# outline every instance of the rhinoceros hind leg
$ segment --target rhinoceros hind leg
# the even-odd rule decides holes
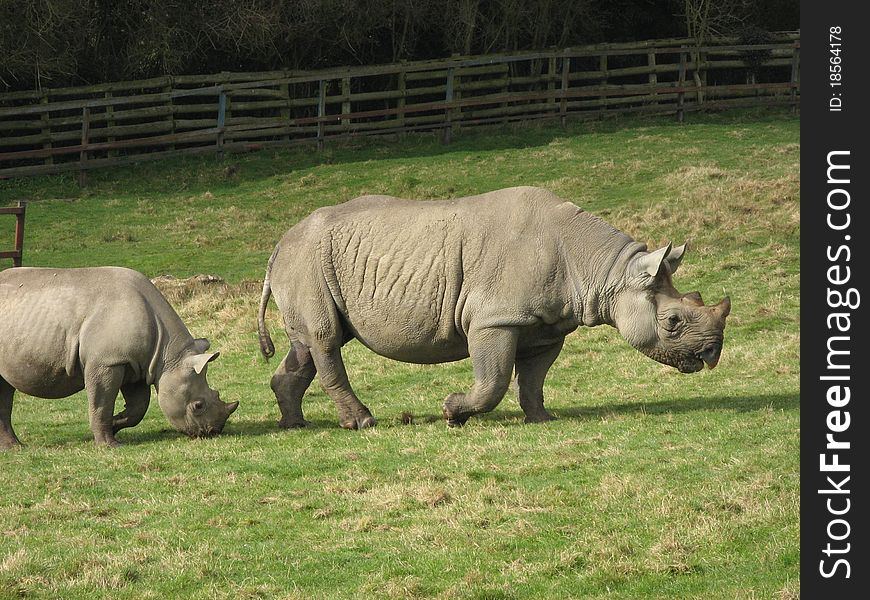
[[[125,409],[113,417],[112,426],[112,432],[115,433],[124,428],[132,427],[140,423],[146,414],[150,401],[150,386],[144,381],[121,385],[121,392],[125,401]]]
[[[0,450],[10,449],[22,446],[12,428],[11,419],[13,397],[15,389],[7,382],[0,377]]]
[[[306,426],[308,422],[303,418],[302,401],[305,392],[310,385],[317,371],[309,348],[296,339],[291,338],[291,349],[278,367],[271,379],[270,385],[276,397],[281,416],[278,426],[282,428],[298,428]]]
[[[123,380],[124,370],[121,366],[111,367],[97,366],[99,367],[86,367],[84,375],[86,392],[88,397],[90,424],[96,444],[112,447],[120,445],[113,434],[113,416],[115,402]]]
[[[516,363],[517,382],[519,403],[524,413],[526,423],[537,423],[555,420],[555,417],[544,408],[543,383],[547,373],[561,350],[564,338],[557,343],[527,354],[519,353]]]
[[[443,405],[443,414],[449,426],[462,426],[472,415],[488,412],[494,409],[502,399],[509,386],[516,354],[517,334],[515,330],[503,328],[492,328],[469,332],[469,351],[475,378],[471,389],[466,393],[453,393],[447,396]]]
[[[367,407],[361,403],[351,388],[339,348],[324,351],[313,346],[310,350],[319,375],[321,385],[335,403],[338,411],[340,426],[346,429],[360,429],[375,426],[377,422]]]

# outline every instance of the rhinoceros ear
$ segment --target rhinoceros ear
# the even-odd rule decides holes
[[[201,374],[208,363],[219,357],[220,353],[218,352],[214,352],[212,353],[202,353],[192,356],[187,359],[196,374]]]
[[[671,273],[673,274],[681,264],[684,254],[687,249],[688,243],[684,243],[683,245],[673,248],[668,254],[666,258]]]
[[[653,252],[648,253],[637,258],[634,265],[634,272],[637,274],[647,273],[650,277],[656,277],[660,270],[662,264],[672,247],[670,241],[667,246]]]
[[[194,347],[198,353],[203,353],[207,351],[210,347],[210,343],[208,339],[204,338],[195,338],[194,341]]]

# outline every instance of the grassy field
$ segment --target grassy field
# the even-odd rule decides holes
[[[124,446],[115,450],[95,448],[90,440],[84,395],[52,401],[17,395],[13,419],[25,449],[0,455],[0,597],[89,598],[758,598],[794,599],[800,596],[799,567],[799,118],[789,113],[696,114],[683,126],[666,119],[606,121],[557,127],[525,126],[464,132],[448,147],[427,136],[334,145],[321,154],[309,149],[265,151],[225,159],[192,158],[91,173],[89,188],[79,190],[72,175],[0,182],[0,207],[19,198],[29,199],[25,265],[124,265],[154,276],[220,275],[224,284],[165,282],[163,289],[195,335],[207,336],[223,355],[208,371],[211,384],[240,406],[221,437],[194,441],[173,432],[154,401],[143,423],[118,435]],[[699,290],[709,302],[730,294],[733,303],[720,367],[685,376],[631,349],[611,327],[583,329],[570,336],[546,383],[547,405],[560,419],[543,425],[526,425],[512,392],[494,412],[449,430],[440,418],[441,400],[471,383],[469,362],[420,367],[384,360],[353,342],[344,349],[352,384],[380,422],[362,433],[339,429],[333,404],[315,383],[306,395],[307,430],[277,430],[278,410],[267,382],[278,361],[260,357],[256,335],[256,307],[266,261],[280,234],[312,210],[367,192],[419,198],[456,197],[514,185],[544,185],[652,246],[689,240],[690,250],[675,280],[680,291]],[[280,353],[287,348],[274,307],[268,321]],[[11,246],[12,220],[0,222],[0,247]]]

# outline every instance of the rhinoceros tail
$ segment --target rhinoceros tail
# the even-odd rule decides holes
[[[258,316],[258,333],[261,352],[265,358],[271,358],[275,353],[275,348],[265,323],[265,315],[269,299],[271,295],[271,273],[272,267],[278,253],[279,248],[277,245],[268,262],[265,275]]]

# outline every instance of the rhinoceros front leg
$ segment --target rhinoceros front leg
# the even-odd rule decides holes
[[[309,348],[296,339],[291,337],[291,346],[290,350],[277,369],[271,379],[270,385],[276,397],[281,416],[278,426],[284,428],[291,428],[304,427],[308,423],[304,420],[302,408],[302,399],[306,390],[310,385],[317,371]]]
[[[474,374],[474,383],[467,393],[453,393],[446,397],[443,407],[443,414],[449,426],[462,426],[472,415],[492,411],[502,399],[509,386],[516,356],[517,334],[516,330],[503,328],[491,328],[469,332],[468,340],[470,357]]]
[[[104,445],[112,447],[120,445],[113,434],[113,416],[115,402],[123,380],[124,368],[120,366],[110,367],[99,366],[97,367],[86,367],[84,373],[85,387],[88,397],[90,424],[96,445]]]
[[[113,417],[112,424],[112,432],[115,433],[124,428],[132,427],[140,423],[147,411],[150,401],[150,386],[144,381],[127,384],[121,386],[121,392],[125,401],[125,409]]]
[[[543,385],[545,376],[563,347],[564,338],[552,346],[532,349],[525,353],[519,353],[516,362],[517,385],[519,403],[525,415],[525,423],[532,423],[550,421],[556,419],[544,407]]]
[[[310,351],[322,386],[335,403],[339,414],[339,422],[342,427],[348,429],[361,429],[374,426],[376,421],[366,406],[361,403],[350,386],[339,348],[327,351],[311,346]]]
[[[7,382],[0,377],[0,450],[14,448],[21,445],[12,427],[11,420],[13,397],[15,389]]]

